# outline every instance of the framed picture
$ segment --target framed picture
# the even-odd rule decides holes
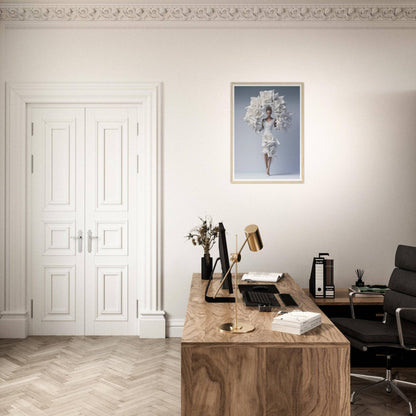
[[[231,83],[231,182],[236,183],[303,183],[304,178],[303,143],[303,83]]]

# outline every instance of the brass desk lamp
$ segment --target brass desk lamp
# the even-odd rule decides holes
[[[247,333],[254,330],[254,326],[249,323],[238,323],[238,306],[237,302],[238,296],[237,271],[237,264],[241,259],[241,253],[247,242],[248,243],[250,250],[255,252],[260,251],[263,247],[263,245],[259,230],[257,225],[252,224],[247,226],[245,229],[246,238],[241,248],[237,252],[237,235],[236,238],[236,252],[231,255],[232,264],[224,276],[218,288],[213,297],[216,297],[222,285],[234,266],[235,266],[234,284],[235,286],[235,311],[234,322],[223,323],[219,328],[220,332],[241,333]]]

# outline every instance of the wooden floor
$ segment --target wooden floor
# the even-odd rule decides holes
[[[21,341],[0,340],[0,415],[4,415],[93,416],[109,415],[114,416],[148,416],[169,415],[180,415],[180,339],[154,340],[142,340],[136,337],[31,337]]]
[[[0,415],[90,416],[162,416],[180,416],[180,339],[154,340],[144,340],[134,337],[31,337],[25,340],[0,340]],[[388,394],[379,388],[362,395],[352,407],[352,416],[391,416],[408,415],[406,404],[394,394]],[[402,379],[416,381],[416,369],[399,370]],[[363,370],[354,369],[354,371],[382,375],[383,369]],[[416,405],[416,391],[406,389],[406,393]],[[353,379],[353,388],[366,385]]]

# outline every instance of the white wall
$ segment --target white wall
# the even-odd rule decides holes
[[[416,245],[416,33],[415,29],[304,28],[280,29],[185,27],[100,28],[99,23],[95,28],[11,27],[6,30],[5,78],[7,82],[162,81],[164,85],[163,125],[164,217],[163,231],[164,307],[170,319],[184,318],[191,273],[199,270],[201,252],[183,239],[200,215],[211,214],[215,220],[222,220],[228,231],[230,245],[236,232],[242,240],[244,227],[250,223],[258,223],[264,240],[264,250],[259,253],[245,253],[239,270],[285,271],[290,273],[300,285],[306,287],[312,259],[319,251],[329,251],[335,259],[336,286],[345,287],[352,283],[354,267],[364,267],[367,282],[386,282],[393,266],[394,252],[398,243]],[[231,184],[229,175],[230,157],[230,85],[231,81],[302,81],[305,85],[305,184]]]

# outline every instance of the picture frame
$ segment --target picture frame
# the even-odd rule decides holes
[[[231,183],[304,183],[304,82],[231,82]]]

